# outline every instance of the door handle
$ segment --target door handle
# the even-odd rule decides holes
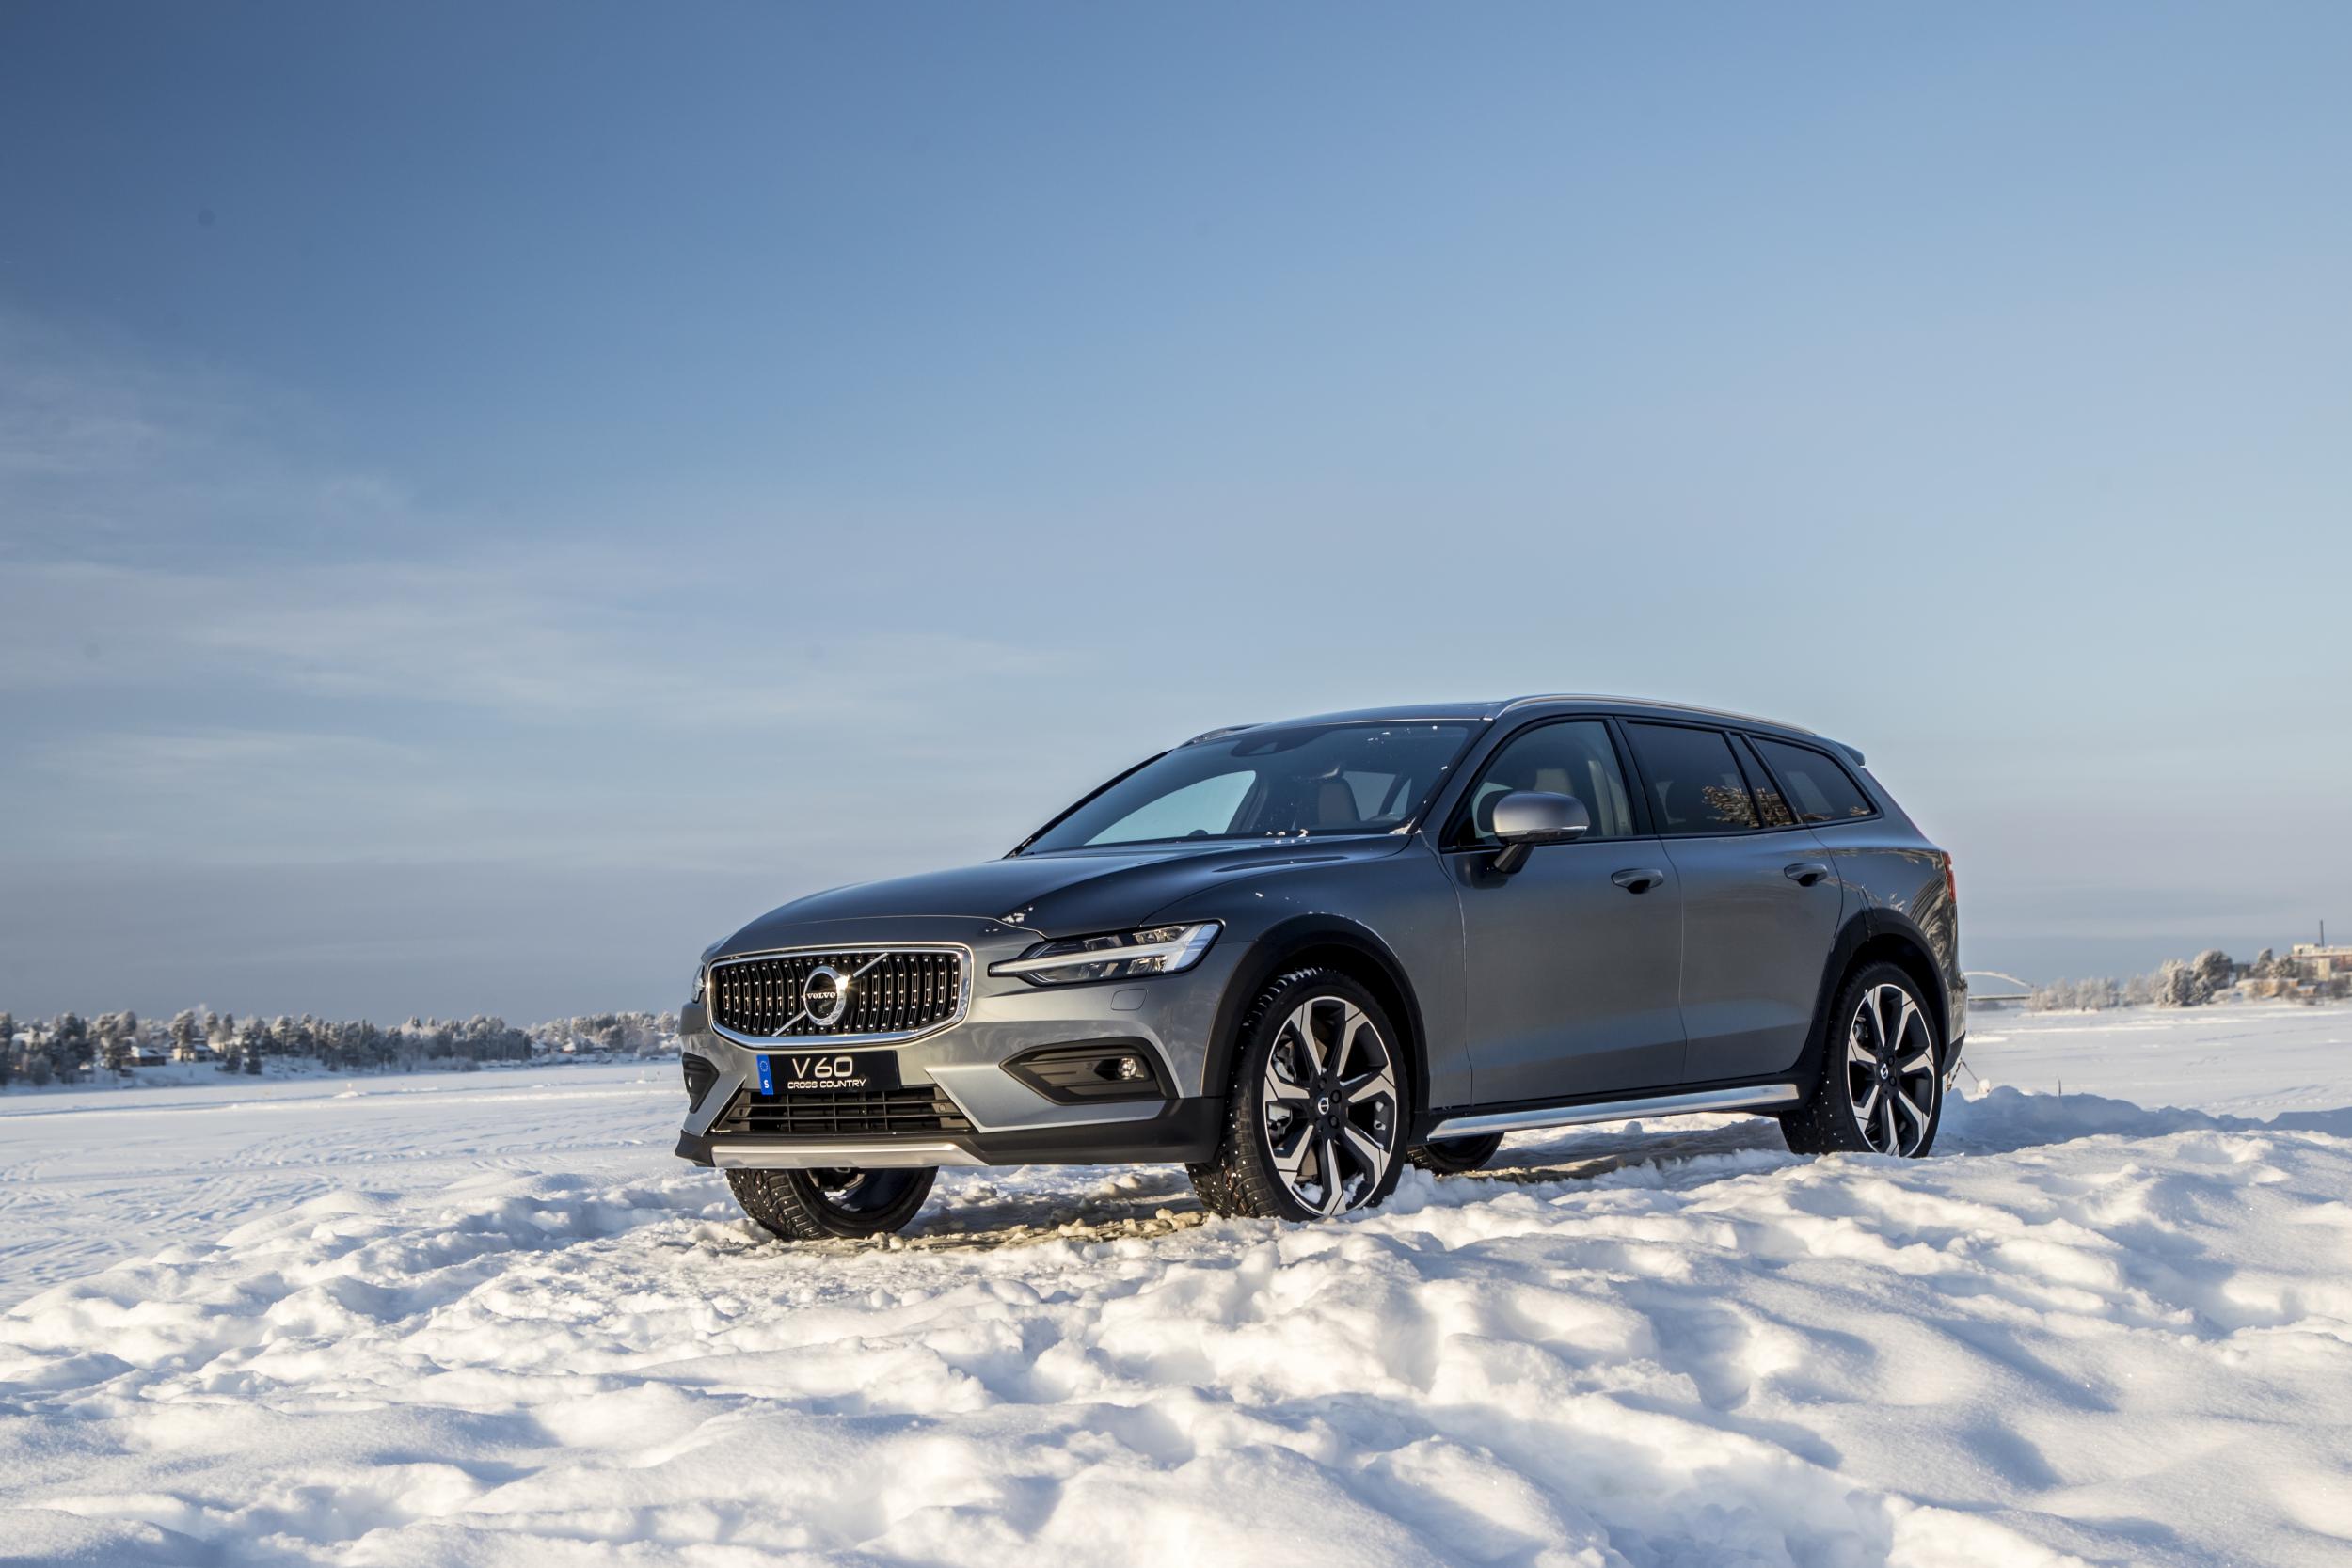
[[[1831,874],[1830,866],[1818,863],[1796,863],[1784,867],[1784,875],[1803,887],[1810,887],[1827,879]]]
[[[1610,878],[1613,884],[1630,893],[1638,895],[1661,884],[1667,879],[1661,870],[1645,868],[1632,868],[1618,871]]]

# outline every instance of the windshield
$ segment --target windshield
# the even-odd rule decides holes
[[[1173,750],[1106,787],[1036,837],[1023,852],[1170,841],[1241,840],[1388,832],[1413,818],[1461,752],[1470,729],[1463,723],[1350,723],[1257,729]]]

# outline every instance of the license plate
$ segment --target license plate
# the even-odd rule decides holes
[[[898,1088],[901,1082],[896,1053],[888,1052],[843,1053],[762,1053],[758,1058],[758,1089],[762,1095],[814,1092],[867,1092]]]

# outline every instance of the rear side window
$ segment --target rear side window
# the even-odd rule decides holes
[[[1767,764],[1784,785],[1801,820],[1809,824],[1830,823],[1871,816],[1876,810],[1859,784],[1842,766],[1826,754],[1806,748],[1756,736],[1755,743]]]
[[[1758,826],[1757,811],[1727,738],[1721,732],[1635,722],[1625,725],[1648,790],[1656,825],[1661,833],[1672,835],[1714,834],[1753,830]]]
[[[1632,837],[1634,830],[1629,800],[1616,753],[1605,724],[1586,720],[1538,724],[1513,736],[1499,750],[1470,793],[1469,814],[1455,838],[1455,847],[1493,844],[1492,818],[1495,802],[1511,791],[1534,791],[1572,796],[1585,804],[1592,822],[1587,840]]]
[[[1796,826],[1796,816],[1767,768],[1761,765],[1753,750],[1743,737],[1735,741],[1740,763],[1759,809],[1762,825],[1768,829]]]

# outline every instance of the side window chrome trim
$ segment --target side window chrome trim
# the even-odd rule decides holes
[[[1462,836],[1470,825],[1479,790],[1497,764],[1523,738],[1544,729],[1566,723],[1587,723],[1600,728],[1626,798],[1625,806],[1629,824],[1628,832],[1613,837],[1588,833],[1581,842],[1630,842],[1656,835],[1647,828],[1645,809],[1626,741],[1607,713],[1568,713],[1540,716],[1511,730],[1488,751],[1475,773],[1470,776],[1445,816],[1442,832],[1435,838],[1434,847],[1439,853],[1492,853],[1496,843],[1474,838],[1465,841]]]

